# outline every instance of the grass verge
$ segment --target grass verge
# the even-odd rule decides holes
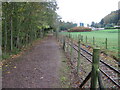
[[[67,61],[68,63],[68,61],[64,55],[62,62],[61,63],[60,73],[60,77],[59,80],[60,78],[61,88],[70,88],[70,66],[69,68]],[[64,52],[63,51],[63,53],[64,53]]]

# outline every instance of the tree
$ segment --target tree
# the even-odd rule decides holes
[[[95,27],[95,22],[93,21],[92,20],[91,27]]]
[[[58,18],[58,16],[56,12],[54,12],[58,9],[56,1],[53,2],[39,2],[41,3],[35,2],[20,2],[22,3],[16,2],[3,2],[2,5],[2,19],[3,17],[2,24],[2,47],[3,53],[11,53],[11,54],[15,52],[25,46],[26,46],[38,38],[40,38],[45,33],[52,28],[56,28],[54,24],[54,23]]]
[[[107,25],[108,26],[110,24],[114,25],[112,26],[117,25],[117,24],[119,20],[119,10],[115,10],[117,11],[112,11],[111,13],[107,15],[103,18],[102,17],[101,21],[99,22],[103,28],[104,27]]]
[[[69,29],[77,26],[77,24],[76,23],[68,22],[60,21],[59,24],[60,30],[64,30],[62,31],[67,30]]]

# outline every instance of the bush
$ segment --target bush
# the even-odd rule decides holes
[[[104,29],[120,29],[120,27],[107,27]]]
[[[87,27],[73,27],[75,28],[71,28],[68,32],[87,32],[92,31],[92,29]]]

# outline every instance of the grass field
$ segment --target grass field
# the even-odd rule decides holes
[[[82,35],[83,37],[83,43],[87,45],[89,45],[95,47],[96,46],[101,48],[102,50],[109,51],[108,53],[113,54],[113,55],[118,57],[118,29],[107,29],[105,30],[94,31],[88,32],[70,32],[70,35],[72,35],[72,37],[76,40],[78,40],[78,35]],[[62,33],[66,35],[69,34],[68,32],[67,32]],[[105,44],[106,39],[107,37],[107,50],[106,47],[106,42]],[[94,38],[95,45],[93,45],[93,36]],[[87,43],[86,40],[86,36],[87,38]]]

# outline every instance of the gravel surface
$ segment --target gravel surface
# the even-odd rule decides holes
[[[3,65],[2,83],[3,88],[58,88],[60,87],[59,72],[61,66],[62,54],[60,50],[60,48],[57,42],[53,36],[51,35],[48,36],[48,37],[43,40],[39,42],[35,45],[29,50],[28,50],[21,56],[17,58],[10,63],[10,65]],[[5,69],[6,68],[8,69]]]

